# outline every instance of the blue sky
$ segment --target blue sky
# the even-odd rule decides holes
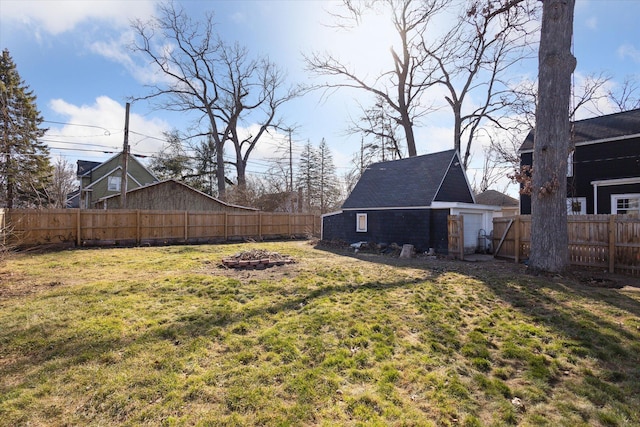
[[[113,155],[103,152],[120,150],[123,141],[124,107],[127,97],[146,94],[144,84],[152,73],[125,48],[131,37],[130,19],[146,20],[155,13],[157,2],[151,0],[111,1],[0,0],[0,49],[9,49],[22,77],[38,97],[38,106],[50,130],[45,138],[54,156],[61,156],[74,164],[77,159],[102,161]],[[349,60],[362,70],[375,71],[388,57],[374,54],[377,45],[387,46],[393,34],[385,25],[384,17],[372,17],[358,33],[345,33],[324,25],[332,22],[326,10],[336,7],[336,1],[184,1],[180,2],[192,16],[200,16],[207,10],[214,10],[219,34],[229,42],[237,40],[255,54],[267,55],[288,73],[291,83],[307,82],[309,77],[303,69],[301,52],[329,51]],[[611,75],[610,85],[617,85],[628,75],[640,82],[640,0],[577,0],[574,27],[574,53],[578,60],[575,78],[578,82],[584,75],[603,72]],[[283,112],[286,123],[295,125],[294,154],[308,141],[316,145],[325,137],[332,151],[339,174],[346,172],[353,154],[359,150],[360,138],[344,135],[350,118],[359,115],[358,102],[367,102],[359,92],[340,91],[327,98],[314,93],[293,101]],[[143,101],[131,105],[130,142],[133,153],[151,155],[160,148],[162,131],[184,127],[187,119],[183,115],[156,110]],[[427,116],[416,130],[418,154],[423,154],[452,148],[451,120],[448,112]],[[262,172],[271,159],[284,153],[284,135],[274,135],[273,140],[266,141],[254,155],[248,171]],[[469,173],[473,174],[482,163],[482,147],[478,146]],[[536,60],[520,71],[527,78],[536,79]]]

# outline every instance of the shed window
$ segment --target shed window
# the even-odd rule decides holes
[[[120,191],[121,189],[121,177],[112,176],[108,176],[108,191]]]
[[[367,232],[367,214],[356,214],[356,232]]]

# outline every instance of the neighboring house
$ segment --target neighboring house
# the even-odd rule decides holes
[[[487,190],[479,194],[475,195],[475,200],[477,204],[497,206],[501,207],[500,211],[494,213],[494,218],[498,217],[513,216],[518,215],[519,209],[519,200],[501,192],[494,190]]]
[[[97,201],[110,195],[120,194],[121,190],[123,163],[123,154],[119,153],[103,163],[79,160],[77,163],[77,176],[80,183],[79,193],[71,201],[70,206],[86,209],[91,209],[96,208]],[[129,154],[127,165],[127,190],[134,189],[158,181],[156,177],[150,172],[133,156]]]
[[[568,155],[567,180],[567,210],[569,214],[640,214],[640,109],[627,111],[574,122],[572,128],[572,144],[576,149]],[[535,170],[533,163],[534,132],[532,129],[520,149],[521,166],[530,165]],[[520,198],[520,210],[522,214],[531,214],[531,198],[523,194]]]
[[[322,215],[322,240],[341,240],[351,243],[363,241],[381,243],[412,244],[419,252],[432,248],[438,253],[448,253],[448,215],[464,214],[464,240],[465,252],[474,252],[478,246],[479,234],[488,235],[492,225],[492,214],[501,208],[493,206],[483,206],[475,204],[474,197],[456,150],[449,150],[443,152],[372,164],[364,172],[339,212]]]
[[[265,194],[258,198],[256,205],[261,211],[270,212],[281,212],[298,213],[302,212],[302,192],[300,188],[298,191],[290,192],[282,192]]]
[[[170,179],[153,183],[127,191],[127,209],[154,210],[177,210],[195,212],[193,211],[222,212],[253,212],[259,209],[229,204],[204,193],[174,179]],[[120,209],[121,194],[113,194],[97,201],[96,208],[111,209]]]
[[[78,208],[80,203],[80,190],[78,189],[72,192],[67,194],[66,208]]]

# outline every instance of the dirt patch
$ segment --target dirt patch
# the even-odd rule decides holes
[[[362,245],[357,252],[345,242],[340,241],[322,242],[317,242],[316,248],[334,253],[395,266],[411,266],[431,270],[435,272],[453,271],[473,275],[489,272],[515,276],[529,274],[527,266],[523,264],[501,259],[497,259],[490,255],[471,255],[462,261],[445,256],[431,256],[420,254],[410,259],[400,259],[395,251],[386,252],[376,245]],[[640,291],[640,277],[609,273],[605,271],[586,268],[573,267],[561,275],[550,274],[546,275],[550,280],[561,279],[572,282],[577,285],[599,288],[634,290]]]
[[[25,279],[25,277],[19,274],[12,272],[0,272],[0,301],[6,300],[14,298],[18,298],[38,293],[42,291],[63,285],[63,283],[59,281],[54,281],[43,283],[36,283]]]
[[[627,288],[640,291],[640,277],[636,277],[591,270],[587,269],[572,269],[569,274],[570,277],[581,284],[586,286],[600,288],[611,288],[616,289]]]

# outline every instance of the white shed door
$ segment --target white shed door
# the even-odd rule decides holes
[[[463,213],[464,241],[464,253],[474,253],[478,245],[478,235],[479,231],[483,228],[483,215],[476,213]]]

